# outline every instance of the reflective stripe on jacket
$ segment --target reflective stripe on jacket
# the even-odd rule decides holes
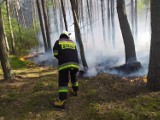
[[[79,63],[77,50],[76,45],[72,40],[64,38],[65,39],[61,39],[57,40],[53,48],[53,50],[54,56],[58,59],[59,69],[57,70],[61,70],[69,68],[75,68],[79,69]]]
[[[67,63],[63,63],[65,64],[60,65],[58,70],[61,70],[69,68],[75,68],[79,69],[79,65],[77,63],[69,62]]]

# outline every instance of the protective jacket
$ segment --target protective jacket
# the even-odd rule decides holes
[[[57,70],[61,70],[69,68],[75,68],[79,69],[79,63],[77,50],[76,45],[72,40],[65,38],[59,38],[61,39],[57,40],[53,48],[53,50],[54,56],[58,59],[59,69]]]

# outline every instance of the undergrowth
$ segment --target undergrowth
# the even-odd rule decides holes
[[[160,92],[150,92],[145,88],[146,84],[143,80],[143,77],[129,78],[121,78],[116,76],[104,74],[99,74],[98,76],[91,78],[79,78],[80,89],[77,97],[72,96],[68,92],[68,99],[66,102],[65,109],[63,110],[58,109],[52,106],[54,100],[58,98],[58,77],[57,70],[53,68],[45,67],[32,66],[28,66],[29,62],[19,60],[19,59],[14,56],[10,57],[11,64],[18,76],[14,81],[8,82],[0,82],[0,120],[63,120],[160,120]],[[71,90],[71,86],[69,84],[69,90]]]

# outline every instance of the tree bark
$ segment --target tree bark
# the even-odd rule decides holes
[[[32,25],[35,35],[35,43],[37,50],[38,48],[38,40],[36,39],[37,27],[36,13],[35,0],[31,1],[33,0],[30,0],[31,7],[32,15]]]
[[[121,30],[124,43],[125,49],[125,58],[126,64],[134,62],[137,62],[137,59],[135,49],[134,40],[131,32],[130,25],[129,25],[126,13],[125,2],[124,0],[117,0],[117,9],[119,21]]]
[[[151,31],[152,29],[151,38],[150,55],[149,66],[149,70],[147,78],[148,78],[147,87],[151,90],[156,91],[160,90],[160,12],[157,11],[160,11],[160,1],[158,0],[151,0]]]
[[[100,4],[101,2],[101,12],[102,16],[101,14],[102,18],[102,24],[103,36],[104,44],[106,41],[106,31],[105,18],[105,14],[104,10],[105,8],[104,4],[104,0],[101,0]]]
[[[107,21],[108,25],[107,23],[108,27],[108,32],[107,30],[108,34],[108,40],[111,40],[111,11],[110,7],[111,5],[111,1],[109,0],[107,0],[107,17],[108,23]]]
[[[61,5],[60,0],[58,0],[58,4],[59,14],[59,19],[60,27],[60,31],[63,31],[64,29],[63,16],[63,14],[60,7]]]
[[[79,8],[78,4],[78,0],[74,0],[73,3],[75,8],[74,8],[77,18],[78,22],[79,20],[79,15],[78,8]],[[87,0],[87,1],[88,1],[89,0]]]
[[[20,9],[20,13],[22,22],[22,24],[26,31],[26,23],[24,15],[23,8],[21,5],[19,11]],[[18,1],[19,3],[19,0]]]
[[[32,11],[32,16],[33,28],[36,33],[37,29],[36,31],[37,28],[37,24],[36,17],[36,12],[35,1],[33,0],[34,1],[30,0]]]
[[[3,23],[2,27],[3,25],[4,36],[6,47],[7,53],[8,55],[10,50],[7,37],[5,29],[5,25],[3,21],[2,25]],[[4,19],[2,14],[2,21]]]
[[[51,51],[51,44],[50,35],[48,23],[48,18],[46,13],[45,2],[44,0],[40,0],[42,1],[42,7],[44,19],[45,26],[46,30],[46,34],[47,42],[48,46],[47,51]]]
[[[8,56],[7,52],[6,45],[4,37],[3,22],[2,15],[1,6],[0,9],[0,58],[2,69],[4,74],[4,78],[5,80],[9,80],[13,78],[15,76],[13,76],[11,67],[8,60]]]
[[[46,3],[47,12],[46,10],[48,18],[47,21],[48,19],[47,23],[48,22],[49,36],[50,35],[51,29],[51,23],[52,25],[51,20],[50,7],[50,2],[47,0]],[[51,38],[50,36],[50,40],[51,42]],[[52,48],[52,47],[51,46],[51,48]]]
[[[79,26],[78,21],[75,10],[74,1],[75,0],[70,0],[71,5],[72,9],[73,16],[75,28],[75,33],[77,37],[76,39],[79,45],[80,50],[80,54],[82,62],[84,69],[86,69],[87,71],[88,67],[85,57],[84,49],[81,37],[81,34]]]
[[[135,1],[131,0],[131,20],[132,32],[132,33],[134,37],[134,2]]]
[[[135,39],[137,39],[138,33],[138,6],[137,8],[138,5],[137,0],[135,0]]]
[[[67,22],[65,10],[63,0],[59,0],[61,1],[61,7],[63,15],[65,27],[66,31],[68,31],[68,27]]]
[[[137,71],[141,69],[143,70],[143,68],[140,62],[137,61],[136,53],[135,48],[134,41],[131,31],[128,21],[126,13],[125,5],[125,1],[123,0],[117,0],[117,9],[118,15],[120,26],[120,28],[121,30],[124,43],[125,51],[125,64],[120,66],[111,68],[111,70],[116,70],[124,72],[125,74],[129,74]]]
[[[87,3],[87,9],[89,22],[89,26],[91,31],[91,34],[93,42],[93,46],[95,47],[95,41],[93,32],[92,19],[92,12],[90,11],[92,11],[90,6],[89,5],[89,1],[88,0],[86,1]],[[77,20],[78,20],[78,19],[77,18]]]
[[[48,45],[47,44],[45,33],[44,27],[43,24],[42,14],[41,11],[40,4],[39,0],[36,0],[37,4],[37,6],[39,17],[40,25],[42,33],[44,45],[45,52],[47,52]]]
[[[9,26],[10,34],[11,42],[11,46],[12,52],[10,53],[15,54],[16,54],[15,42],[14,37],[12,25],[11,20],[10,14],[10,10],[9,1],[7,0],[6,1],[7,15]]]
[[[18,28],[19,32],[19,36],[18,36],[22,46],[24,46],[23,43],[21,35],[20,23],[19,25],[20,22],[19,19],[18,9],[17,0],[14,0],[15,12],[15,13],[17,20]]]
[[[115,46],[115,33],[116,35],[115,28],[115,1],[113,0],[111,2],[111,16],[112,30],[112,41],[114,48]]]
[[[56,5],[56,1],[54,0],[52,0],[53,6],[53,11],[54,19],[54,23],[56,27],[55,30],[56,28],[57,33],[59,33],[59,29],[57,17]]]

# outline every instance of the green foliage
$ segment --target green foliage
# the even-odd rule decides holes
[[[142,9],[147,8],[148,8],[150,4],[150,0],[138,0],[138,7],[139,11],[142,11]]]
[[[0,0],[0,7],[3,6],[4,0]]]
[[[25,28],[20,24],[18,24],[17,19],[13,17],[15,15],[12,15],[14,13],[11,13],[11,21],[13,30],[15,43],[17,54],[22,55],[27,54],[31,48],[32,48],[38,45],[37,40],[35,36],[35,32],[33,28],[33,26]],[[8,21],[6,8],[5,4],[3,4],[2,11],[3,15],[3,19],[5,28],[5,30],[8,40],[9,46],[10,44],[11,46],[10,41],[11,43],[10,38],[11,40],[10,35],[9,23]],[[36,30],[40,29],[37,27]],[[35,25],[37,26],[39,25]]]
[[[19,57],[13,56],[9,56],[9,60],[12,68],[15,69],[25,69],[29,63],[28,61],[23,61],[18,58]]]
[[[144,5],[142,0],[139,0],[138,3],[138,9],[141,10],[144,8]]]
[[[143,0],[145,6],[149,6],[150,4],[150,0]]]
[[[32,28],[28,28],[26,29],[23,27],[19,28],[21,29],[21,33],[19,33],[19,30],[16,34],[17,39],[15,40],[16,44],[16,48],[18,52],[18,54],[24,55],[22,54],[27,54],[31,48],[35,47],[37,44],[35,36],[35,33],[33,29]]]
[[[46,6],[50,8],[51,7],[53,7],[53,0],[48,0],[48,5]]]

